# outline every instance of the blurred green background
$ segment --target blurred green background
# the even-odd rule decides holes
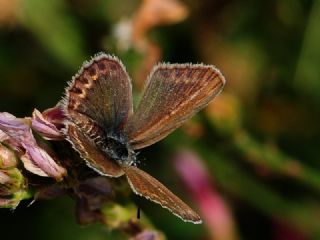
[[[208,181],[214,195],[226,205],[224,209],[213,209],[214,213],[222,212],[215,229],[207,220],[201,225],[194,225],[184,222],[152,203],[134,198],[154,225],[170,239],[320,239],[320,163],[319,158],[320,130],[320,2],[297,0],[248,1],[230,0],[173,1],[167,0],[123,1],[109,0],[0,0],[0,112],[9,112],[19,117],[29,116],[35,107],[42,111],[55,105],[61,98],[66,84],[78,70],[83,62],[99,51],[115,54],[123,61],[133,79],[135,98],[139,95],[144,80],[152,65],[157,61],[176,62],[202,62],[216,65],[226,77],[228,83],[222,94],[203,111],[181,128],[162,141],[142,151],[139,156],[142,167],[166,185],[203,215],[207,214],[182,180],[175,166],[175,157],[182,148],[192,152],[204,166],[209,176]],[[74,202],[68,198],[61,198],[56,200],[37,202],[28,208],[25,202],[14,211],[0,209],[1,239],[21,239],[26,237],[32,239],[76,239],[83,240],[114,239],[113,233],[99,224],[82,227],[77,225],[74,216]],[[223,230],[225,225],[229,226],[226,231],[235,231],[228,237],[218,237],[217,229]],[[230,216],[229,222],[224,223],[225,215]]]

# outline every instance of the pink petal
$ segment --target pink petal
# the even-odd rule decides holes
[[[36,131],[44,138],[48,140],[63,140],[63,137],[61,133],[53,123],[44,118],[43,114],[41,113],[36,109],[35,109],[32,115],[32,120],[31,118],[32,124],[32,128]]]
[[[9,146],[16,151],[20,152],[21,151],[19,142],[15,141],[9,136],[0,129],[0,143],[3,143]]]
[[[195,202],[197,203],[201,211],[206,225],[213,239],[222,240],[232,240],[237,239],[233,218],[229,208],[219,192],[215,191],[211,183],[209,175],[199,158],[191,152],[186,151],[178,153],[175,163],[175,167],[178,174],[181,178],[186,186]]]
[[[3,142],[11,138],[1,130],[0,131],[0,142]]]
[[[66,119],[66,116],[64,112],[62,106],[61,108],[60,104],[57,104],[57,106],[48,109],[43,112],[42,114],[45,119],[56,126],[58,128],[56,129],[62,130],[60,129],[64,128],[64,123]]]
[[[135,236],[129,239],[132,240],[159,240],[164,239],[163,236],[158,233],[159,232],[148,230],[144,230],[144,231]]]
[[[11,114],[7,113],[0,113],[0,128],[3,132],[9,136],[11,140],[18,144],[26,150],[25,154],[21,158],[27,170],[35,174],[42,176],[47,176],[52,177],[60,181],[65,174],[66,174],[66,170],[57,164],[53,159],[46,151],[39,147],[33,135],[30,127],[31,121],[27,119],[19,119]]]
[[[28,154],[25,154],[20,157],[20,158],[23,164],[25,169],[26,169],[30,172],[39,176],[45,177],[49,177],[49,175],[38,167],[30,157]]]
[[[52,177],[58,180],[62,180],[63,176],[67,175],[66,174],[66,170],[62,167],[57,164],[56,163],[52,157],[44,150],[35,144],[28,144],[22,143],[23,147],[27,150],[26,151],[25,155],[21,157],[21,159],[24,164],[25,168],[31,172],[40,176],[47,176]]]
[[[11,114],[6,112],[2,112],[1,114],[0,112],[0,130],[1,130],[14,141],[18,144],[22,142],[23,141],[30,140],[31,136],[30,128],[28,124],[30,124],[30,121],[16,118],[15,116]]]

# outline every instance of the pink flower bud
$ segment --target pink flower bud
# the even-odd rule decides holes
[[[13,169],[5,170],[0,170],[0,196],[9,196],[15,193],[24,189],[26,185],[26,182],[23,176],[19,170],[15,168],[11,168]]]
[[[0,169],[5,169],[9,168],[14,167],[17,165],[17,159],[13,151],[6,147],[0,143]]]
[[[14,144],[15,149],[19,148],[23,149],[23,152],[18,152],[24,165],[27,170],[33,173],[41,176],[52,177],[58,180],[62,180],[62,177],[66,175],[66,171],[63,167],[59,166],[51,156],[42,148],[38,144],[32,133],[31,126],[32,124],[30,119],[19,119],[11,114],[7,113],[0,113],[0,128],[7,137],[9,137],[10,142]]]
[[[51,122],[43,116],[43,114],[36,109],[35,109],[32,115],[32,120],[31,118],[32,124],[32,128],[40,134],[44,139],[51,140],[62,140],[63,138],[62,134],[61,133],[56,126],[56,125]]]

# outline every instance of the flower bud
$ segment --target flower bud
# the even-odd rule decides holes
[[[0,169],[6,169],[14,167],[17,165],[17,159],[13,151],[6,147],[0,143]]]
[[[31,118],[32,124],[32,128],[41,135],[44,139],[49,140],[62,140],[63,138],[62,133],[58,130],[57,126],[53,123],[48,118],[46,119],[44,115],[36,109],[35,109],[32,115],[32,120]]]
[[[30,193],[24,190],[22,190],[17,192],[12,195],[6,197],[0,196],[0,208],[11,208],[13,209],[17,207],[21,200],[27,199],[31,197]]]
[[[14,194],[15,192],[19,191],[25,187],[25,180],[21,173],[18,169],[14,168],[6,170],[0,170],[0,195],[2,196]]]
[[[11,168],[13,169],[1,170],[0,171],[0,208],[15,208],[20,202],[22,200],[30,197],[30,195],[26,189],[26,181],[20,171],[16,168]]]
[[[55,161],[54,157],[49,154],[42,146],[40,147],[38,143],[34,137],[31,130],[32,120],[28,119],[21,119],[17,118],[11,114],[3,112],[5,113],[0,113],[0,129],[10,140],[14,145],[10,145],[15,149],[19,148],[24,150],[23,156],[20,152],[19,156],[24,165],[27,170],[37,175],[46,177],[50,177],[54,178],[60,182],[66,174],[66,170]],[[44,118],[43,122],[44,126],[46,122]]]

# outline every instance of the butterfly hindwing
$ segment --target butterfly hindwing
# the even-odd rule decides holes
[[[189,222],[197,223],[201,223],[201,220],[198,214],[192,210],[192,209],[157,180],[145,172],[133,166],[129,166],[124,168],[128,181],[132,189],[135,193],[148,199],[156,203],[161,205],[162,207],[166,208],[174,214],[179,217],[183,220]]]
[[[225,84],[225,80],[220,71],[212,66],[198,64],[194,65],[190,64],[160,64],[154,68],[150,75],[145,87],[142,97],[135,112],[126,125],[125,131],[127,132],[130,143],[133,149],[139,149],[150,145],[160,140],[177,128],[182,125],[185,121],[202,108],[220,92]]]
[[[72,144],[75,150],[79,153],[82,158],[86,160],[88,166],[92,168],[96,171],[103,175],[114,177],[118,177],[124,174],[124,173],[121,167],[113,161],[107,157],[105,153],[104,153],[96,146],[94,142],[81,132],[75,124],[71,124],[68,126],[67,133],[68,139]]]

